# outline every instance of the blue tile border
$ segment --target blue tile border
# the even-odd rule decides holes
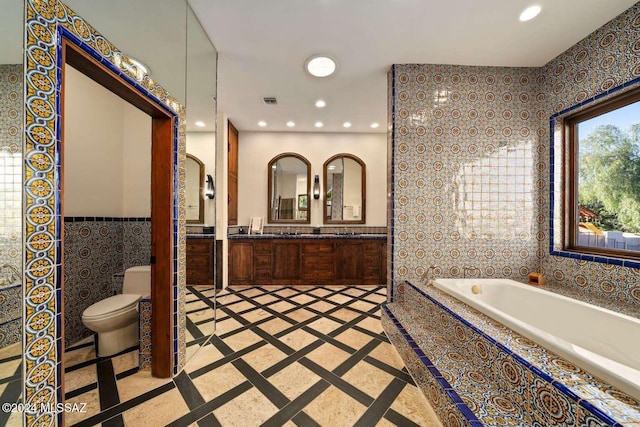
[[[625,258],[593,255],[582,253],[577,251],[557,250],[554,234],[554,230],[559,227],[563,227],[563,224],[555,224],[554,210],[555,211],[554,189],[556,181],[555,172],[555,136],[554,131],[557,120],[590,104],[592,104],[604,97],[611,96],[632,86],[640,83],[640,76],[594,96],[551,115],[549,121],[549,143],[550,147],[549,151],[550,167],[549,178],[550,201],[549,216],[550,221],[549,232],[550,243],[549,246],[549,252],[550,256],[556,256],[573,259],[609,264],[631,268],[640,268],[640,261],[636,260],[629,260]]]
[[[388,308],[386,304],[382,304],[381,309],[401,334],[433,377],[443,389],[443,391],[455,405],[468,422],[472,425],[483,426],[481,422],[464,402],[461,398],[435,366],[419,347],[411,335],[406,330],[392,312]]]

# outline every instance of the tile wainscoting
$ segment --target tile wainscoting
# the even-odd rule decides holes
[[[147,265],[150,259],[151,227],[150,218],[89,217],[64,217],[64,259],[65,347],[75,343],[93,333],[82,325],[81,314],[88,306],[100,300],[122,292],[122,281],[113,279],[115,275],[132,266]]]

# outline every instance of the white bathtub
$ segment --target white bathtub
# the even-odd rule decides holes
[[[533,341],[634,397],[640,400],[640,319],[635,318],[511,280],[503,279],[435,279],[433,285]],[[475,284],[475,290],[482,289],[478,295],[471,291]]]

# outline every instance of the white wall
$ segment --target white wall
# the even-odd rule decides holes
[[[386,197],[387,145],[386,134],[317,133],[269,132],[240,132],[239,134],[239,181],[238,224],[247,226],[251,216],[261,216],[267,218],[268,179],[267,170],[268,162],[275,156],[284,152],[295,152],[307,158],[311,164],[311,184],[316,173],[319,177],[322,186],[322,165],[329,157],[341,153],[351,153],[363,160],[366,165],[366,226],[386,226]],[[322,198],[318,200],[310,199],[311,225],[322,225]]]
[[[190,132],[186,134],[186,152],[198,158],[205,166],[205,180],[208,173],[213,176],[216,189],[216,198],[220,187],[215,178],[216,156],[216,134],[213,132]],[[205,225],[215,225],[215,199],[209,199],[205,197]]]
[[[67,65],[65,71],[64,160],[64,216],[150,216],[151,144],[151,118],[79,72]]]
[[[125,101],[121,101],[123,116],[123,147],[122,151],[123,157],[123,216],[146,217],[151,217],[151,132],[152,128],[150,116]]]

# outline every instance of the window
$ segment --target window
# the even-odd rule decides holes
[[[629,258],[640,258],[640,90],[636,90],[565,118],[565,136],[569,149],[566,215],[565,250]]]

